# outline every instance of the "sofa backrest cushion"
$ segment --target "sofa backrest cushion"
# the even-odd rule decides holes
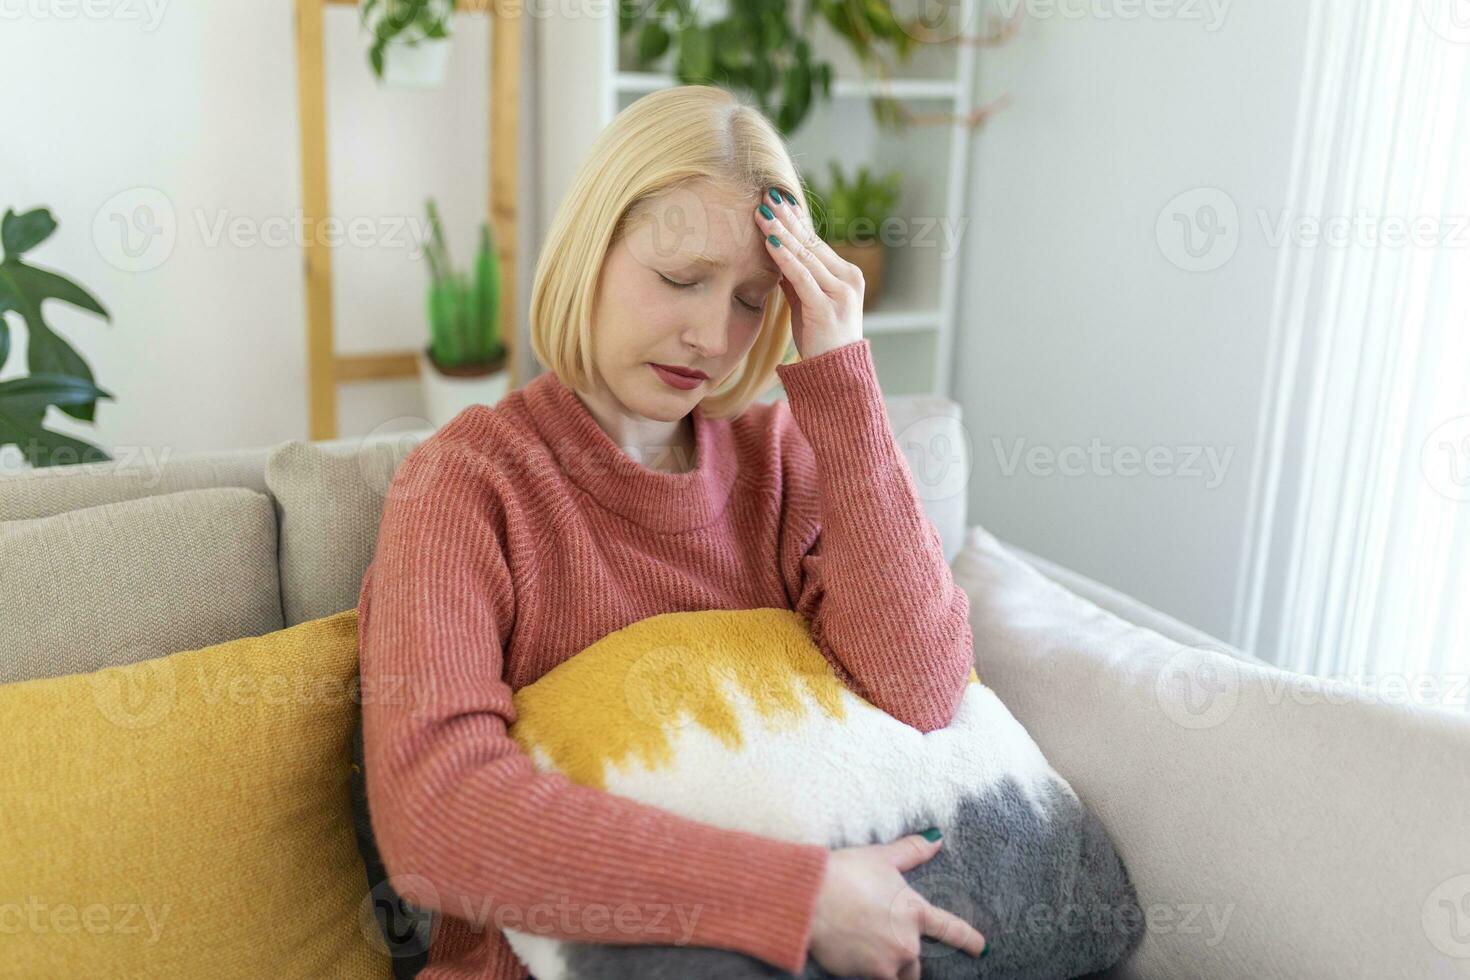
[[[357,606],[363,577],[375,551],[378,526],[392,474],[412,449],[434,430],[418,429],[363,443],[289,441],[274,449],[265,465],[265,484],[276,502],[280,534],[282,605],[287,626]],[[922,506],[939,533],[948,560],[959,552],[965,528],[970,452],[957,401],[923,394],[885,397],[885,407],[896,442],[908,462]]]
[[[266,462],[265,481],[276,504],[280,533],[281,604],[287,626],[356,607],[364,574],[374,554],[380,518],[392,476],[403,459],[429,433],[419,430],[391,438],[347,446],[290,441],[278,447]]]
[[[0,522],[41,518],[93,506],[193,489],[220,487],[238,487],[265,492],[263,469],[271,448],[254,448],[174,455],[151,447],[137,447],[137,451],[127,452],[114,448],[115,459],[90,463],[27,470],[0,475]]]
[[[895,439],[909,466],[916,490],[927,516],[940,534],[946,559],[952,562],[962,546],[965,531],[973,448],[962,418],[961,404],[943,396],[912,394],[885,396],[885,408]]]
[[[91,506],[47,517],[0,522],[0,683],[86,672],[280,629],[283,624],[280,606],[275,514],[267,495],[235,486],[183,491]]]

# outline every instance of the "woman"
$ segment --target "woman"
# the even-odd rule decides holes
[[[394,475],[359,604],[365,764],[373,830],[393,887],[410,903],[439,911],[423,978],[526,978],[499,930],[504,927],[599,943],[682,943],[736,950],[797,974],[810,956],[835,975],[914,980],[926,934],[979,955],[985,940],[960,918],[927,904],[900,874],[934,856],[940,843],[917,834],[889,843],[831,850],[722,829],[538,771],[506,732],[515,719],[512,693],[608,633],[660,612],[777,606],[802,612],[839,678],[874,704],[924,732],[947,725],[957,707],[973,661],[967,597],[956,586],[890,430],[861,321],[862,275],[813,235],[795,168],[778,134],[760,114],[718,88],[690,85],[650,94],[629,107],[599,136],[555,218],[538,265],[530,310],[534,352],[547,371],[494,406],[472,405],[413,450]],[[779,377],[789,402],[751,404]],[[793,336],[800,361],[779,363]]]

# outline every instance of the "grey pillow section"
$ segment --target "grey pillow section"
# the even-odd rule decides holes
[[[984,793],[962,800],[952,825],[944,828],[945,844],[933,858],[902,874],[908,885],[924,899],[975,926],[988,940],[985,955],[978,959],[935,938],[923,937],[921,945],[922,980],[971,980],[978,977],[1059,980],[1096,975],[1120,962],[1142,939],[1145,919],[1128,874],[1104,828],[1060,778],[1033,787],[1006,775]],[[794,975],[737,952],[684,945],[617,945],[588,943],[566,943],[566,980],[797,980]],[[799,980],[839,980],[811,957]]]
[[[87,507],[47,517],[0,523],[0,670],[0,683],[89,672],[282,629],[274,512],[268,496],[249,489],[225,487],[182,491]]]

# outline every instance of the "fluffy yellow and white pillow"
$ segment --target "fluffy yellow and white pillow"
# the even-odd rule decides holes
[[[835,847],[883,842],[935,825],[946,842],[934,858],[904,875],[916,892],[974,924],[993,945],[990,955],[977,959],[925,939],[924,980],[982,977],[1069,978],[1104,969],[1122,958],[1142,934],[1143,919],[1129,878],[1105,831],[974,670],[959,708],[949,727],[923,734],[858,697],[844,686],[814,643],[805,618],[787,609],[676,612],[646,618],[600,640],[515,694],[518,718],[510,733],[544,770],[701,821],[787,840]],[[730,980],[790,975],[733,951],[686,946],[585,944],[507,929],[507,939],[538,980]],[[810,959],[805,978],[831,976]]]

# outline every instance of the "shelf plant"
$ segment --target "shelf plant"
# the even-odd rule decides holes
[[[0,369],[4,368],[12,346],[7,315],[17,316],[27,329],[27,367],[30,374],[0,382],[0,447],[15,444],[31,466],[39,468],[70,463],[106,460],[112,457],[101,448],[44,427],[43,418],[52,404],[65,414],[82,421],[94,422],[98,399],[114,397],[96,384],[89,366],[77,351],[53,331],[44,318],[43,301],[58,300],[110,320],[108,312],[86,290],[58,274],[23,262],[23,255],[50,237],[58,225],[48,209],[41,207],[19,214],[8,208],[0,222],[0,241],[4,251],[0,261]]]
[[[871,309],[881,292],[884,264],[884,252],[880,234],[885,222],[894,216],[901,193],[901,173],[895,170],[878,177],[865,165],[858,166],[850,179],[843,173],[838,160],[829,160],[830,183],[826,187],[814,186],[812,192],[813,228],[839,255],[861,268],[865,278],[864,309]]]
[[[502,284],[501,269],[488,223],[481,223],[477,250],[471,274],[455,269],[449,255],[438,206],[432,197],[426,201],[430,232],[424,251],[431,275],[426,297],[430,340],[422,353],[421,366],[431,413],[440,425],[467,403],[498,400],[507,380],[507,349],[503,341],[500,321]]]
[[[798,130],[817,98],[831,98],[832,64],[815,56],[808,38],[818,16],[847,44],[863,67],[872,77],[891,78],[893,67],[885,53],[891,51],[900,64],[907,61],[923,33],[922,23],[900,21],[885,0],[816,0],[805,7],[800,30],[793,25],[789,0],[733,0],[724,16],[702,24],[696,15],[700,0],[652,0],[647,5],[619,4],[619,38],[630,36],[635,70],[649,70],[672,49],[674,77],[683,84],[711,84],[747,93],[785,136]],[[873,110],[880,123],[902,126],[905,116],[895,100],[882,96],[872,99]]]

